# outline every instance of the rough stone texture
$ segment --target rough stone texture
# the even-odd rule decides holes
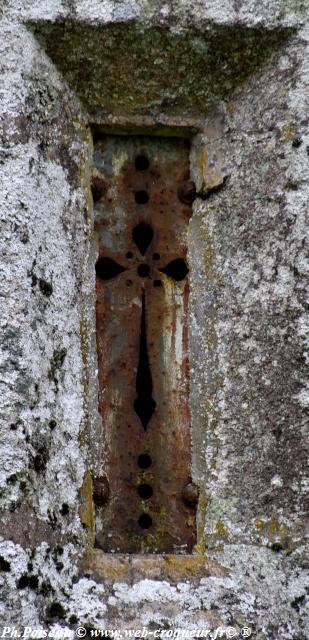
[[[1,515],[0,570],[0,623],[59,630],[73,629],[79,624],[127,629],[210,628],[221,626],[251,627],[253,638],[298,640],[306,636],[305,599],[305,410],[309,403],[304,374],[306,358],[305,274],[305,219],[308,206],[309,148],[308,117],[308,3],[280,0],[189,2],[70,0],[6,0],[0,5],[1,129],[0,153],[1,173],[1,328],[2,332],[0,490]],[[194,29],[201,35],[209,25],[233,28],[295,29],[266,61],[255,68],[245,81],[205,103],[205,112],[198,115],[204,126],[192,142],[192,171],[199,193],[190,228],[193,455],[193,475],[201,490],[198,518],[199,541],[197,551],[222,567],[222,573],[179,582],[143,577],[141,566],[128,583],[119,579],[106,583],[79,565],[84,551],[91,542],[92,513],[86,498],[92,487],[86,470],[102,471],[94,435],[98,426],[94,332],[94,253],[89,173],[91,142],[87,110],[75,95],[74,83],[68,85],[26,24],[46,22],[61,20],[96,26],[135,22],[139,28],[169,28],[175,36]],[[80,495],[83,502],[82,525],[79,514]],[[164,122],[174,114],[171,106]]]

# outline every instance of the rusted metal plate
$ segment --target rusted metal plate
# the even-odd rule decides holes
[[[188,313],[189,278],[186,261],[187,227],[191,212],[190,202],[194,197],[194,185],[189,183],[189,143],[183,140],[140,137],[103,136],[94,144],[93,192],[95,204],[95,226],[99,249],[97,265],[97,344],[99,371],[99,409],[102,419],[102,477],[95,480],[96,524],[96,545],[106,551],[129,552],[189,552],[194,545],[196,533],[194,501],[187,500],[185,488],[191,480],[191,454],[189,396]]]

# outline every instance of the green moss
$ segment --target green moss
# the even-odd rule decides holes
[[[80,508],[80,515],[81,521],[85,528],[87,532],[88,544],[93,547],[94,541],[94,514],[93,493],[93,489],[92,476],[90,471],[88,471],[85,476],[80,492],[81,501]]]
[[[228,538],[228,530],[226,526],[224,524],[222,520],[218,520],[216,523],[216,531],[218,536],[222,539],[227,540]]]
[[[202,32],[192,28],[177,33],[164,28],[146,28],[136,23],[115,24],[96,27],[79,23],[42,23],[31,25],[37,37],[68,82],[75,90],[90,113],[97,113],[100,119],[104,113],[133,115],[166,113],[183,118],[185,113],[197,114],[205,111],[205,107],[216,97],[225,99],[263,64],[269,63],[272,52],[280,47],[293,32],[287,29],[266,30],[261,28],[250,28],[239,25],[229,26],[209,24]]]
[[[194,548],[194,552],[204,556],[206,547],[205,526],[206,517],[208,501],[205,493],[201,491],[200,493],[198,506],[199,512],[199,517],[197,520],[197,543]]]
[[[277,518],[273,518],[266,520],[260,519],[256,519],[255,526],[260,536],[266,540],[269,547],[276,551],[283,551],[287,554],[291,553],[297,544],[292,539],[289,528],[284,524],[280,523]]]
[[[281,138],[284,142],[288,142],[293,141],[297,133],[297,125],[293,122],[286,124],[282,129]]]

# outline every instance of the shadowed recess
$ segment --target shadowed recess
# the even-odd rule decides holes
[[[135,167],[137,171],[144,171],[148,169],[149,165],[149,161],[147,157],[143,155],[140,155],[135,158]]]
[[[134,22],[130,23],[92,26],[81,22],[58,21],[53,23],[46,21],[28,23],[40,43],[95,120],[102,120],[107,114],[120,115],[138,115],[151,113],[155,116],[164,113],[183,117],[184,111],[189,117],[205,113],[205,108],[216,98],[225,99],[263,65],[271,63],[272,54],[281,47],[295,31],[287,28],[266,29],[262,27],[248,27],[239,24],[223,25],[208,22],[201,24],[199,28],[190,27],[176,34],[167,28],[152,27],[148,29]],[[158,55],[161,61],[157,65]]]
[[[103,257],[98,259],[95,266],[97,276],[103,281],[107,281],[114,278],[122,272],[127,270],[112,259],[108,257]]]
[[[136,203],[141,205],[147,203],[149,199],[149,196],[146,190],[140,190],[135,193],[135,199]]]
[[[153,230],[149,225],[144,222],[141,222],[133,229],[132,236],[134,242],[138,248],[142,256],[144,256],[148,248],[152,241],[153,237]]]
[[[136,382],[137,397],[134,403],[134,409],[140,420],[145,431],[156,407],[156,403],[152,397],[152,379],[150,369],[147,349],[146,328],[145,305],[145,296],[143,293],[142,300],[141,329],[140,340],[139,360]]]
[[[138,458],[138,465],[142,470],[146,469],[150,467],[152,463],[152,459],[151,459],[150,455],[145,453],[146,454],[140,454]]]
[[[147,483],[143,483],[138,486],[138,494],[141,499],[146,500],[150,499],[151,498],[153,494],[153,490],[151,486]]]
[[[144,278],[148,277],[150,273],[150,269],[149,265],[145,264],[140,264],[137,269],[137,272],[140,277]]]
[[[143,529],[148,529],[151,527],[152,523],[152,519],[150,515],[146,513],[143,513],[139,518],[138,522],[139,526]]]
[[[164,267],[159,269],[159,271],[165,274],[173,279],[177,281],[181,281],[185,278],[189,271],[189,270],[184,259],[179,258],[174,260],[173,260]]]

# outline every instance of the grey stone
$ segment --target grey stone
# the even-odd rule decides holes
[[[93,0],[51,1],[8,0],[1,2],[0,61],[1,76],[0,129],[1,207],[1,367],[0,530],[0,624],[65,632],[78,626],[126,629],[183,629],[250,628],[254,638],[296,640],[306,636],[305,458],[308,393],[305,379],[307,324],[305,292],[309,162],[308,103],[308,3],[283,0],[187,2]],[[91,147],[90,122],[107,130],[141,128],[146,125],[166,134],[185,125],[192,137],[192,172],[198,191],[188,237],[191,275],[190,319],[193,480],[200,488],[197,553],[205,554],[223,568],[227,575],[173,581],[135,578],[130,585],[117,578],[109,584],[81,572],[81,559],[91,543],[91,518],[84,481],[88,469],[99,475],[104,471],[99,453],[95,335],[94,261],[96,248],[92,236],[92,210],[89,186]],[[146,66],[153,83],[137,73],[125,96],[118,38],[123,31],[137,54],[153,46]],[[102,48],[91,48],[91,62],[98,65],[98,85],[93,74],[86,95],[81,58],[91,36]],[[244,59],[255,49],[256,56],[242,77],[232,78],[234,48],[241,39]],[[189,77],[175,73],[167,100],[160,82],[174,73],[173,45]],[[119,79],[114,97],[102,80],[104,71]],[[70,29],[76,33],[76,68],[73,74],[74,50],[70,51]],[[209,54],[205,79],[199,66]],[[156,58],[163,73],[152,73]],[[109,63],[101,57],[110,45]],[[80,516],[81,494],[87,507]],[[222,55],[229,53],[223,69]],[[59,40],[63,27],[67,36]]]

